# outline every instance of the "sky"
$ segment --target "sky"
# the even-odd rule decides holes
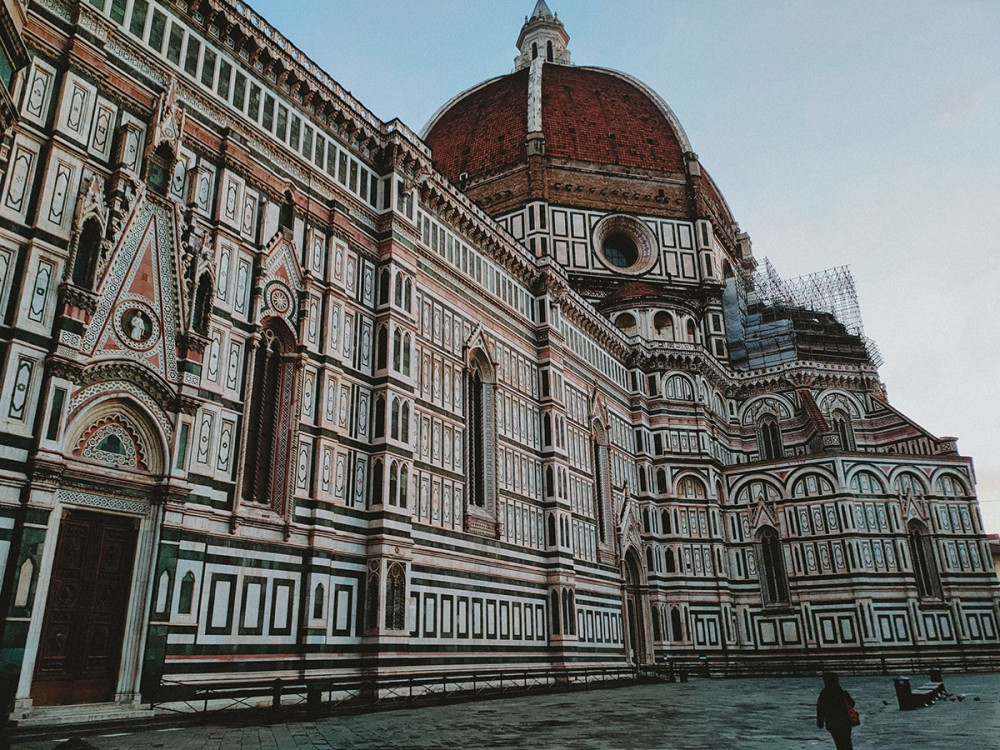
[[[659,93],[676,113],[701,161],[722,191],[742,229],[750,234],[756,258],[767,257],[785,279],[843,264],[853,271],[867,335],[875,340],[886,360],[879,371],[893,405],[936,436],[958,436],[960,453],[973,456],[986,531],[1000,533],[1000,247],[996,227],[1000,204],[1000,5],[992,0],[864,0],[700,0],[546,0],[566,26],[573,63],[618,69],[637,77]],[[252,7],[385,122],[397,116],[418,133],[441,104],[472,85],[512,70],[518,32],[536,0],[253,0]]]

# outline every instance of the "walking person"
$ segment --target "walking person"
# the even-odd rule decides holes
[[[853,750],[851,735],[852,727],[860,723],[857,712],[854,710],[855,702],[848,692],[840,686],[838,676],[834,673],[824,673],[823,677],[824,685],[816,704],[816,715],[817,727],[821,729],[825,726],[830,733],[835,743],[837,750]]]

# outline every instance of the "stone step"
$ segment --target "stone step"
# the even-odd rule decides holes
[[[59,725],[62,726],[149,719],[155,716],[155,711],[148,708],[138,708],[112,703],[67,706],[35,707],[25,716],[15,720],[16,728],[27,728]]]

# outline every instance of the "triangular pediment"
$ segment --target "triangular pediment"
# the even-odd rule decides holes
[[[152,369],[166,382],[178,383],[178,370],[176,337],[179,323],[177,315],[176,254],[177,239],[174,213],[170,207],[144,199],[133,213],[110,257],[98,286],[98,301],[94,315],[81,342],[82,353],[94,363],[106,360],[128,360]]]
[[[297,290],[303,288],[303,274],[296,249],[286,231],[280,230],[265,247],[265,254],[262,267],[263,294],[260,317],[279,316],[285,318],[296,331],[298,317],[298,307]]]

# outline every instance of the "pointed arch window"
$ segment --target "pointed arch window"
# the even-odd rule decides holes
[[[371,479],[370,504],[374,506],[382,503],[383,499],[383,463],[381,459],[376,459],[372,464]]]
[[[393,397],[392,401],[391,410],[390,435],[393,439],[399,439],[400,400],[396,397]]]
[[[322,583],[318,583],[314,589],[313,602],[313,611],[312,615],[314,619],[320,619],[323,617],[325,606],[325,590]]]
[[[833,426],[839,437],[841,449],[845,451],[857,451],[853,427],[851,423],[850,416],[845,412],[837,410],[832,416]]]
[[[386,326],[380,326],[376,334],[376,369],[381,370],[387,368],[388,350],[388,336]]]
[[[402,274],[397,274],[395,281],[394,294],[394,303],[396,307],[401,308],[403,307],[404,278]]]
[[[671,610],[670,618],[671,624],[671,640],[675,642],[681,642],[683,639],[682,623],[681,616],[679,609],[674,606]]]
[[[400,371],[405,377],[409,377],[411,373],[411,337],[409,333],[405,333],[403,337],[402,350],[402,366]]]
[[[178,603],[177,609],[179,614],[191,614],[193,606],[193,598],[195,586],[195,575],[189,570],[183,577],[179,588]]]
[[[400,563],[393,563],[388,569],[386,577],[386,593],[384,627],[389,630],[405,630],[406,577],[403,567]]]
[[[406,464],[400,464],[400,469],[398,486],[399,490],[398,507],[405,509],[408,507],[409,466]]]
[[[402,365],[402,334],[400,330],[396,329],[393,334],[393,364],[392,366],[395,371],[400,372]]]
[[[917,520],[911,520],[907,525],[907,533],[914,575],[916,580],[918,595],[922,598],[941,598],[941,590],[940,579],[932,542],[925,526]]]
[[[604,544],[609,542],[610,511],[611,505],[611,479],[609,453],[607,432],[601,422],[595,422],[593,429],[592,448],[593,454],[595,492],[596,505],[595,510],[596,519],[598,523],[599,541]]]
[[[494,392],[495,388],[494,368],[485,352],[479,347],[470,352],[465,379],[466,434],[466,450],[465,463],[467,474],[466,496],[469,507],[474,513],[481,510],[480,519],[489,524],[488,529],[491,534],[495,520],[496,494],[495,477],[496,441]]]
[[[159,196],[166,196],[175,160],[174,152],[167,143],[161,143],[153,152],[149,161],[147,173],[147,184],[150,190]]]
[[[264,328],[256,351],[249,399],[250,407],[247,427],[246,456],[243,489],[243,497],[247,502],[265,505],[279,512],[283,510],[285,487],[293,409],[294,379],[294,363],[291,355],[292,347],[272,325]]]
[[[388,304],[390,293],[390,273],[389,269],[385,269],[380,273],[379,288],[379,305],[383,305]]]
[[[380,438],[385,436],[385,421],[386,415],[385,398],[381,395],[377,395],[375,400],[373,434],[373,437]]]
[[[778,459],[784,457],[781,432],[775,417],[771,415],[762,417],[758,424],[758,435],[760,459],[765,461]]]
[[[771,527],[765,527],[757,534],[757,545],[760,562],[759,569],[763,599],[765,605],[780,605],[789,603],[789,590],[781,545],[777,530]]]

